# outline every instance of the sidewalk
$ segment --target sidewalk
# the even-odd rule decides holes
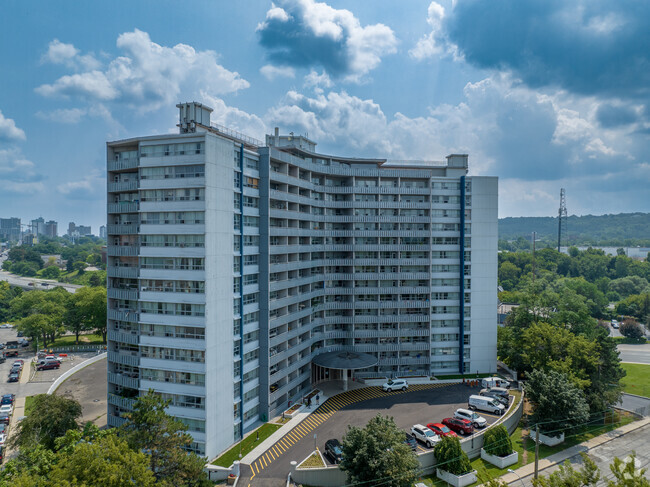
[[[631,432],[635,432],[650,425],[650,418],[644,418],[593,438],[589,440],[539,460],[539,473],[548,474],[544,470],[561,464],[566,460],[578,456],[582,452],[592,452],[592,450],[613,440],[616,440]],[[510,484],[534,475],[534,462],[533,462],[514,471],[516,473],[509,473],[499,478],[509,484]],[[619,451],[618,455],[625,457],[630,452],[626,451]],[[526,485],[531,483],[521,480]]]

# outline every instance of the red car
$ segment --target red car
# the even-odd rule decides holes
[[[59,369],[61,364],[57,361],[51,361],[53,362],[48,362],[41,364],[40,364],[36,367],[37,371],[48,370],[55,369]]]
[[[474,431],[472,424],[469,420],[454,418],[444,418],[442,421],[443,424],[453,431],[461,435],[462,436],[466,434],[471,435]]]
[[[435,434],[441,437],[448,436],[457,436],[455,432],[443,424],[439,423],[427,423],[427,428],[431,429]]]

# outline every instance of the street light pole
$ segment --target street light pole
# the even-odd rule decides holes
[[[525,487],[525,485],[522,479],[518,473],[512,469],[507,469],[508,472],[511,473],[515,474],[519,479],[523,486]]]

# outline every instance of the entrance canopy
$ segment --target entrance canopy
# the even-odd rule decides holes
[[[312,359],[312,364],[322,367],[341,370],[353,370],[362,369],[374,366],[378,363],[378,358],[370,354],[364,353],[345,351],[337,351],[320,354]]]

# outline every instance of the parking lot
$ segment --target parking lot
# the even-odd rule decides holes
[[[453,416],[454,411],[459,408],[467,408],[468,397],[472,394],[478,394],[480,387],[471,387],[461,384],[446,385],[442,384],[428,384],[424,385],[411,385],[407,392],[384,393],[380,387],[369,387],[345,392],[331,398],[306,419],[277,442],[251,465],[250,471],[245,468],[244,475],[257,479],[285,479],[290,467],[290,461],[302,461],[316,446],[324,452],[326,440],[335,438],[341,441],[346,432],[348,425],[362,427],[373,417],[378,414],[392,416],[398,427],[406,432],[410,432],[412,425],[440,422],[445,418]],[[498,416],[480,412],[490,425],[497,420]],[[428,450],[424,444],[418,442],[418,452]]]

